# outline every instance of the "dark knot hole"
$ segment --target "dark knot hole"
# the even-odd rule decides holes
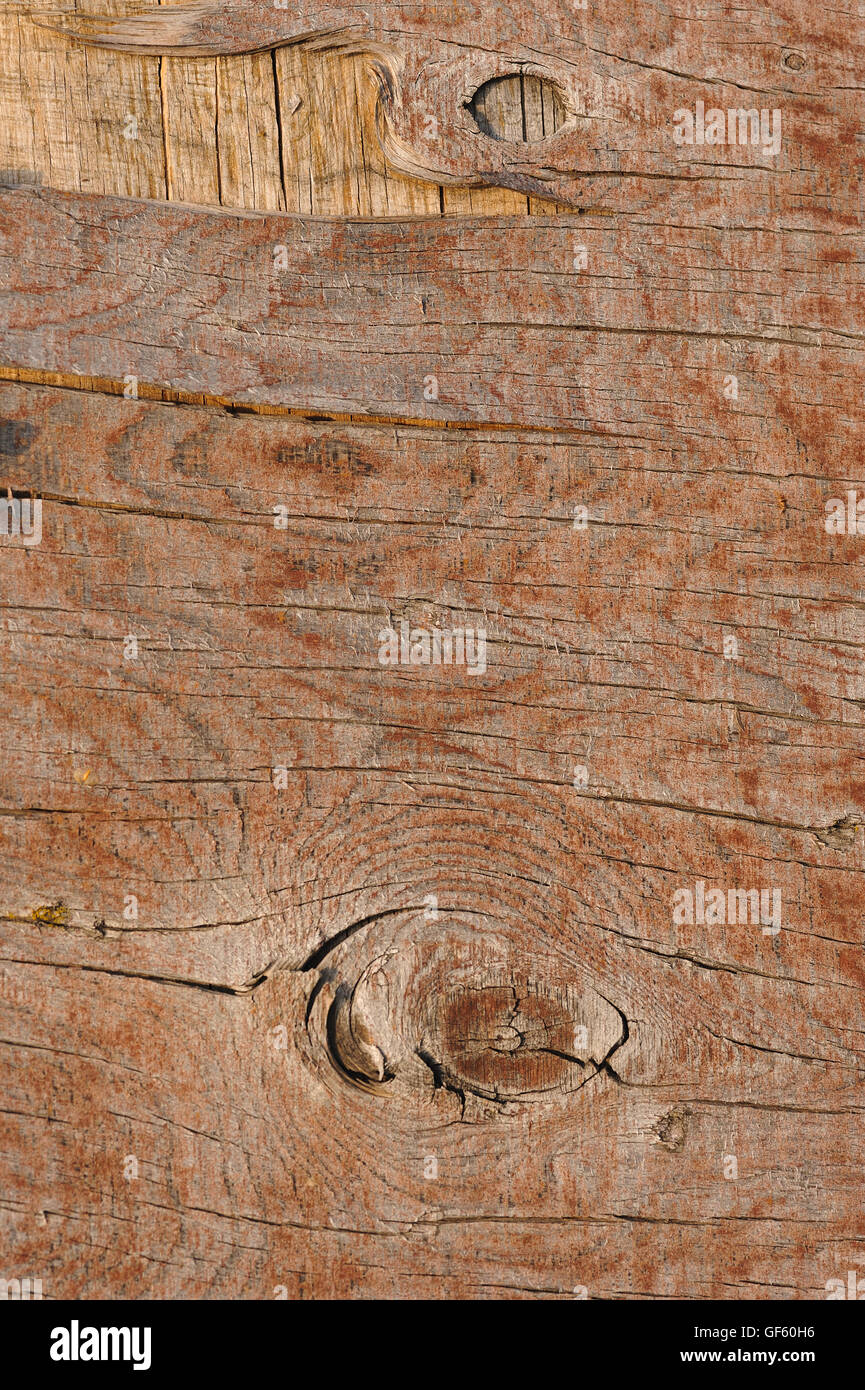
[[[566,121],[567,110],[561,93],[554,83],[530,73],[516,73],[492,79],[481,86],[466,105],[482,133],[497,140],[529,143],[542,140],[554,134]]]

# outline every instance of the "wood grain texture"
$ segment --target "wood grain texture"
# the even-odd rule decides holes
[[[25,182],[40,181],[50,186],[143,197],[165,197],[167,182],[158,59],[146,62],[64,44],[55,34],[34,24],[24,6],[0,6],[0,38],[4,56],[0,71],[3,117],[0,123],[0,165],[5,177]]]
[[[401,174],[387,165],[375,130],[374,95],[367,58],[289,48],[266,54],[198,60],[127,57],[81,47],[35,22],[30,6],[0,3],[0,41],[6,54],[0,75],[4,119],[0,123],[0,170],[5,178],[62,189],[265,210],[336,215],[434,214],[440,212],[445,191]],[[503,190],[447,191],[454,211],[474,203],[476,211],[525,212],[550,213],[556,206]],[[529,131],[543,133],[543,111],[529,110]],[[522,116],[520,84],[511,94],[515,121]]]
[[[3,296],[0,353],[9,366],[109,378],[256,406],[429,420],[452,424],[489,423],[615,435],[623,445],[650,440],[741,460],[800,442],[809,453],[831,457],[861,438],[862,278],[855,239],[767,229],[736,231],[562,217],[540,231],[533,221],[441,220],[384,223],[221,216],[144,203],[12,190],[0,196],[0,292]]]
[[[67,190],[0,188],[0,1277],[33,1274],[53,1298],[815,1299],[865,1266],[861,1160],[865,1109],[863,672],[862,267],[855,67],[861,39],[850,12],[814,12],[792,0],[780,9],[574,12],[561,33],[585,35],[588,71],[620,85],[589,146],[586,210],[538,217],[539,148],[505,139],[495,172],[536,180],[508,191],[402,179],[378,146],[368,56],[343,48],[171,59],[63,48],[76,100],[50,108],[62,50],[47,47],[32,103],[18,102],[8,184],[39,163],[64,111],[71,125],[50,169]],[[673,177],[658,121],[631,120],[706,82],[790,106],[797,141],[771,171],[714,150],[698,180]],[[528,61],[484,102],[484,119],[515,136],[550,119]],[[557,35],[564,9],[502,6],[497,45]],[[131,162],[109,153],[131,98],[150,112]],[[473,7],[437,43],[470,40],[480,86],[489,52]],[[106,83],[106,154],[78,158],[100,81]],[[24,496],[41,501],[40,538],[5,534]],[[233,47],[246,45],[264,11],[224,9]],[[429,6],[399,9],[411,40],[430,40]],[[156,200],[196,196],[242,205],[236,214]],[[16,14],[18,71],[37,72]],[[433,635],[446,634],[457,660],[432,662]]]
[[[61,24],[75,40],[141,54],[203,55],[259,52],[289,45],[368,56],[377,93],[376,128],[389,163],[403,173],[441,185],[500,186],[578,206],[624,211],[664,209],[670,217],[714,204],[722,218],[774,214],[814,228],[849,226],[857,221],[862,170],[860,78],[865,38],[856,8],[818,11],[806,0],[732,9],[725,4],[688,3],[674,13],[660,3],[578,9],[568,0],[551,0],[544,5],[461,1],[433,8],[421,0],[385,0],[376,6],[303,0],[284,8],[268,0],[202,0],[186,5],[153,8],[130,19],[82,15]],[[470,113],[474,95],[491,78],[527,75],[544,79],[556,89],[565,121],[539,143],[505,129],[498,140]]]
[[[702,220],[760,222],[772,217],[818,229],[856,226],[862,175],[861,84],[864,33],[854,5],[827,12],[800,0],[747,8],[690,3],[673,14],[654,4],[577,9],[568,3],[488,9],[465,0],[443,12],[418,3],[280,9],[270,2],[204,7],[209,54],[294,43],[307,30],[314,37],[300,47],[278,47],[271,57],[184,59],[184,6],[166,5],[120,34],[149,35],[156,52],[180,40],[171,57],[105,55],[34,24],[26,6],[6,0],[0,17],[11,60],[4,83],[5,129],[0,128],[0,166],[38,174],[55,187],[129,195],[177,197],[278,210],[383,216],[436,210],[515,211],[550,212],[549,199],[605,212],[667,209],[672,221],[699,210]],[[497,75],[543,77],[558,88],[569,117],[551,138],[543,112],[511,100],[506,104],[516,139],[491,140],[466,109],[475,90]],[[676,145],[674,115],[701,102],[706,110],[778,113],[780,142],[777,153],[738,135],[718,145]],[[66,23],[92,39],[100,30],[83,19]],[[123,136],[132,114],[142,133],[137,143]]]
[[[8,1123],[44,1133],[36,1181],[11,1131],[7,1199],[15,1260],[49,1272],[56,1292],[209,1296],[432,1296],[814,1297],[861,1252],[862,989],[861,540],[825,534],[825,500],[856,484],[814,401],[814,361],[808,399],[778,426],[767,394],[741,408],[761,452],[744,461],[721,392],[692,393],[688,429],[668,415],[644,438],[572,427],[493,429],[308,420],[9,383],[2,390],[8,483],[44,498],[43,544],[5,548],[7,726],[4,844]],[[473,625],[488,630],[487,670],[380,665],[380,630],[407,621],[413,629]],[[783,929],[674,922],[673,893],[695,883],[781,893]],[[475,323],[476,271],[448,268],[441,242],[425,276]],[[498,352],[534,373],[535,418],[544,408],[544,364],[501,331]],[[59,331],[45,293],[31,342],[48,355]],[[172,232],[173,253],[212,271],[205,218],[194,251]],[[318,245],[308,265],[346,267],[345,239]],[[598,337],[614,374],[627,334]],[[832,368],[837,402],[854,379],[843,356]],[[416,269],[432,226],[413,224]],[[50,979],[52,1004],[23,1024]],[[588,530],[573,530],[574,505],[588,507]],[[838,325],[851,299],[824,300]],[[94,228],[80,206],[62,224]],[[728,634],[740,641],[739,660],[723,659]],[[511,250],[530,222],[506,228]]]

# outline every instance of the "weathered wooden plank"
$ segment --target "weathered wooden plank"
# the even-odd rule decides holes
[[[284,210],[286,206],[282,174],[280,123],[276,109],[276,91],[272,57],[268,55],[252,55],[216,64],[217,101],[215,135],[219,153],[219,203],[229,207]]]
[[[827,1280],[857,1268],[863,1232],[853,1196],[859,1183],[860,1116],[809,1113],[791,1092],[784,1107],[707,1103],[682,1085],[660,1088],[628,1087],[601,1076],[593,1093],[505,1108],[485,1121],[454,1124],[449,1093],[428,1088],[409,1113],[396,1098],[369,1095],[321,1063],[301,1020],[312,976],[283,973],[243,1000],[195,990],[34,965],[8,969],[20,999],[3,1001],[13,1041],[25,1029],[29,1047],[4,1046],[5,1128],[17,1150],[40,1155],[4,1173],[3,1219],[14,1267],[42,1270],[46,1296],[77,1298],[111,1288],[113,1296],[260,1298],[370,1297],[825,1298]],[[738,1159],[737,1179],[723,1177],[730,1156]]]
[[[865,38],[852,21],[799,0],[744,10],[691,2],[672,12],[658,4],[577,9],[566,0],[540,6],[505,4],[495,8],[465,0],[442,9],[416,0],[390,0],[371,9],[361,4],[306,2],[284,10],[267,0],[216,0],[210,4],[162,7],[125,20],[80,17],[66,22],[67,31],[88,41],[138,53],[210,54],[251,52],[297,43],[344,52],[366,51],[375,58],[380,135],[390,163],[405,173],[440,184],[497,185],[583,207],[664,212],[673,219],[689,210],[721,222],[783,216],[814,228],[859,226],[858,188],[862,172],[858,88]],[[494,77],[528,72],[556,88],[568,119],[541,145],[491,137],[466,110],[477,90]]]
[[[0,124],[0,169],[8,179],[72,190],[212,203],[232,207],[332,215],[394,215],[439,213],[444,190],[404,176],[386,165],[375,129],[374,92],[368,81],[369,59],[289,48],[270,54],[218,58],[202,65],[185,59],[128,58],[71,48],[67,39],[35,23],[26,6],[0,3],[0,33],[8,59],[0,78],[4,119]],[[507,190],[446,191],[449,210],[498,213],[526,212],[528,199]],[[523,113],[522,85],[518,79],[513,90],[505,82],[499,100],[510,98],[514,113]],[[204,111],[198,71],[215,72]],[[86,64],[87,81],[68,84],[68,69]],[[530,130],[543,134],[543,113],[531,112]],[[533,198],[532,211],[546,214],[552,207]]]
[[[160,84],[163,107],[172,111],[174,120],[166,129],[165,147],[168,193],[170,199],[202,205],[220,203],[220,160],[215,141],[211,140],[202,145],[200,131],[217,131],[217,88],[215,59],[191,58],[160,63]]]
[[[354,39],[315,61],[302,50],[235,60],[258,84],[252,104],[214,60],[205,105],[217,133],[196,176],[206,197],[278,200],[309,211],[399,212],[390,222],[245,217],[36,191],[0,193],[0,494],[0,669],[4,722],[0,786],[0,1244],[4,1269],[40,1272],[48,1297],[819,1297],[862,1265],[863,959],[862,599],[862,297],[853,21],[796,4],[746,13],[503,11],[494,54],[454,67],[454,44],[489,35],[471,4],[442,15],[412,4],[376,7],[377,22],[397,14],[406,67],[382,102],[397,163],[413,168],[422,113],[447,115],[505,58],[520,71],[482,103],[503,149],[478,172],[450,128],[421,171],[520,188],[438,191],[397,179],[374,149]],[[778,163],[762,171],[745,150],[670,151],[663,104],[701,86],[783,108],[785,140]],[[554,118],[530,78],[567,63],[591,107],[588,164],[518,137]],[[533,197],[539,183],[596,208],[585,216],[415,219],[413,213]],[[242,130],[273,75],[281,125]],[[38,535],[5,535],[25,495],[40,500]],[[292,161],[330,122],[341,136],[306,167]],[[266,10],[248,5],[230,44],[247,46]],[[293,73],[304,70],[320,97],[296,108]],[[184,117],[171,134],[196,158],[200,135]],[[22,161],[39,160],[36,130],[15,137]],[[279,186],[255,182],[279,145]]]
[[[524,137],[538,140],[543,134],[543,123],[540,113],[534,112],[531,127],[526,127],[523,75],[512,78],[504,78],[487,93],[482,91],[479,99],[475,98],[473,116],[488,128],[499,132],[497,137],[521,141]],[[464,214],[474,215],[519,214],[528,212],[532,200],[518,192],[487,187],[465,188],[447,186],[442,188],[442,210],[445,215]]]
[[[269,55],[248,55],[220,63],[213,59],[178,59],[159,63],[159,82],[165,122],[166,197],[171,200],[243,208],[284,209],[286,205],[282,179],[279,117],[277,112],[274,64]]]
[[[4,761],[4,910],[17,958],[209,984],[243,993],[272,968],[295,968],[369,918],[391,933],[400,912],[416,924],[431,894],[446,922],[472,914],[525,952],[568,951],[597,971],[595,988],[628,1017],[631,1045],[615,1067],[630,1085],[692,1084],[705,1098],[785,1104],[793,1067],[798,1103],[812,1108],[855,1095],[862,1054],[848,1012],[862,986],[862,840],[860,612],[854,585],[859,540],[826,535],[824,498],[850,487],[844,475],[772,477],[655,467],[655,457],[519,438],[303,423],[7,384],[2,390],[10,483],[43,496],[42,543],[4,550],[8,758]],[[484,627],[487,669],[381,664],[381,630],[406,621],[413,628]],[[781,926],[674,921],[674,893],[699,881],[725,890],[757,887],[779,893]],[[575,495],[595,518],[585,533],[572,528]],[[707,1033],[703,1051],[690,1051],[697,1019]]]
[[[141,197],[164,197],[166,184],[158,59],[137,59],[72,47],[60,36],[34,24],[22,5],[0,5],[0,42],[4,56],[0,77],[0,98],[4,118],[0,122],[0,169],[7,180],[39,181],[52,186]]]
[[[438,214],[441,206],[438,187],[408,179],[387,166],[375,131],[374,102],[368,76],[369,60],[335,53],[313,54],[291,48],[274,53],[273,62],[278,82],[287,202],[289,211],[320,216],[358,215],[379,216]]]
[[[16,190],[0,195],[0,355],[9,366],[138,382],[138,388],[169,389],[242,403],[311,411],[581,431],[695,453],[728,466],[732,456],[766,472],[802,448],[812,463],[850,447],[861,431],[861,268],[852,238],[820,238],[806,232],[656,226],[567,218],[541,224],[530,219],[345,223],[213,214],[136,202]]]
[[[645,4],[639,12],[545,7],[495,16],[495,52],[489,48],[490,13],[455,5],[450,19],[428,8],[400,12],[398,44],[436,43],[455,21],[455,33],[479,55],[466,64],[462,47],[437,64],[433,90],[422,87],[433,65],[421,69],[418,86],[403,73],[399,113],[391,112],[388,168],[378,150],[368,61],[333,53],[278,49],[274,61],[255,57],[189,66],[189,60],[83,55],[31,20],[26,5],[7,3],[2,18],[7,44],[19,53],[3,83],[8,120],[0,130],[0,168],[30,170],[55,187],[144,196],[167,196],[239,206],[321,213],[388,215],[437,210],[508,213],[525,209],[525,199],[500,192],[465,192],[459,185],[506,183],[536,193],[553,181],[560,195],[584,208],[660,211],[682,217],[701,209],[708,220],[753,223],[787,211],[801,226],[859,226],[856,180],[862,177],[856,94],[863,47],[856,25],[802,3],[757,7],[734,15],[697,6],[670,17]],[[695,109],[780,112],[782,151],[764,160],[758,146],[734,144],[676,146],[673,113]],[[516,138],[495,141],[478,129],[462,103],[495,74],[511,71],[521,99],[512,101],[507,82],[498,90],[503,128]],[[569,91],[576,122],[551,139],[545,137],[555,84]],[[524,97],[525,81],[539,73],[548,83],[540,102]],[[243,6],[240,45],[251,43],[251,8]],[[206,118],[202,120],[200,71],[209,72]],[[288,24],[288,13],[265,4],[260,14]],[[532,195],[529,210],[547,214],[553,206]],[[424,188],[417,177],[446,181],[444,188]],[[441,124],[442,138],[430,136],[429,116]]]

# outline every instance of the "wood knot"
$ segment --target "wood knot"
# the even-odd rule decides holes
[[[536,952],[506,938],[486,916],[447,911],[433,924],[419,911],[383,915],[340,937],[332,951],[316,953],[313,964],[319,973],[307,1009],[307,1026],[316,1064],[343,1083],[412,1108],[434,1106],[449,1120],[452,1109],[476,1119],[576,1093],[605,1069],[612,1054],[628,1039],[625,1017],[573,968],[548,952]]]
[[[657,1135],[658,1143],[672,1152],[679,1152],[684,1148],[687,1138],[691,1112],[687,1108],[678,1106],[673,1108],[659,1119],[653,1127],[653,1132]]]
[[[574,1067],[583,1072],[591,1066],[587,1026],[579,1021],[578,1012],[563,990],[554,990],[527,978],[490,981],[484,973],[453,983],[436,1003],[430,1034],[463,1087],[491,1100],[543,1094],[549,1090],[573,1090]]]

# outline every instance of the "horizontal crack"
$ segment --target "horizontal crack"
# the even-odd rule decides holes
[[[591,426],[588,421],[549,425],[516,421],[499,421],[476,418],[459,420],[419,417],[390,413],[345,412],[241,401],[231,397],[139,382],[137,400],[155,403],[218,408],[230,414],[287,417],[309,422],[345,423],[360,426],[396,426],[437,431],[473,431],[517,432],[521,435],[566,438],[576,436],[597,435],[605,439],[627,439],[631,437]],[[75,390],[97,395],[124,396],[124,382],[109,378],[81,376],[75,374],[6,365],[0,365],[0,381],[6,381]]]

